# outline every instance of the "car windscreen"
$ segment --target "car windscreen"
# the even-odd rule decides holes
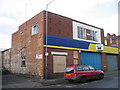
[[[63,71],[66,73],[73,73],[74,71],[74,67],[68,67]]]

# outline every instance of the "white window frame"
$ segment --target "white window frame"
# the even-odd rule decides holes
[[[33,35],[37,34],[39,29],[38,28],[38,22],[37,24],[33,24],[32,27],[32,35]]]
[[[72,23],[73,25],[73,39],[87,41],[88,42],[101,43],[101,29],[96,28],[88,25],[77,22],[73,21]],[[78,34],[77,29],[78,25],[80,27],[84,27],[87,31],[87,29],[90,30],[97,31],[97,36],[96,34],[97,38],[97,41],[90,40],[82,39],[78,38]],[[87,37],[86,31],[85,34]]]

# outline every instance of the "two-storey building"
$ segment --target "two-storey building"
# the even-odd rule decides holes
[[[57,77],[63,75],[64,68],[68,65],[75,64],[85,64],[93,66],[97,69],[106,71],[107,69],[107,65],[106,56],[109,54],[115,55],[118,54],[118,48],[113,46],[104,45],[104,30],[101,28],[81,22],[64,16],[59,15],[54,13],[48,12],[48,27],[47,42],[47,46],[46,44],[46,18],[45,11],[43,11],[38,14],[21,25],[19,26],[19,30],[12,35],[12,48],[11,55],[12,53],[11,62],[11,68],[12,72],[19,73],[37,75],[41,77],[42,78],[44,78],[46,70],[46,58],[45,54],[46,50],[46,45],[47,47],[48,55],[47,54],[48,64],[48,77],[52,78],[53,77]]]

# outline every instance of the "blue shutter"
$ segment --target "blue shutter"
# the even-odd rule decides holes
[[[99,70],[103,69],[101,67],[101,54],[100,53],[86,52],[81,52],[80,55],[80,60],[82,65],[85,64],[86,65],[90,65],[94,67],[98,70]]]

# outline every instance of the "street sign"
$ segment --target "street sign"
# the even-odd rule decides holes
[[[102,44],[96,44],[96,50],[99,51],[103,51],[104,49],[104,45]]]

